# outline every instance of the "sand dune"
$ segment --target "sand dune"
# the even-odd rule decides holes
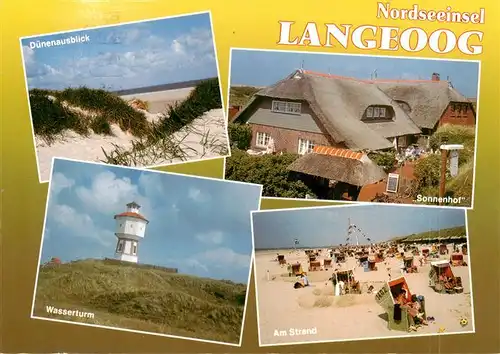
[[[389,278],[389,272],[393,279],[401,275],[397,258],[386,258],[385,262],[377,263],[378,270],[367,272],[356,264],[356,260],[351,256],[340,268],[347,269],[353,268],[356,279],[362,283],[363,294],[357,295],[334,296],[333,284],[328,280],[333,270],[307,272],[312,286],[300,289],[293,288],[296,277],[288,277],[286,266],[281,266],[274,260],[277,252],[284,254],[288,263],[301,262],[304,271],[308,271],[307,258],[303,251],[280,250],[282,251],[256,251],[256,276],[258,300],[258,309],[261,344],[296,343],[314,341],[353,340],[362,338],[387,337],[406,335],[417,336],[421,334],[437,333],[441,328],[445,332],[460,332],[472,330],[472,313],[470,289],[469,270],[466,266],[452,267],[455,276],[462,277],[464,291],[460,294],[439,294],[429,287],[428,273],[431,265],[426,264],[418,269],[418,273],[405,274],[411,293],[425,296],[427,315],[435,317],[435,322],[419,328],[417,332],[404,332],[387,329],[387,316],[383,308],[376,303],[374,293],[370,294],[366,293],[367,286],[372,285],[378,291]],[[310,329],[308,334],[291,336],[283,334],[291,328]],[[462,318],[468,319],[469,323],[464,327],[459,323]],[[464,259],[468,264],[468,259],[466,255]]]
[[[138,139],[132,135],[124,132],[117,126],[113,124],[112,129],[114,136],[109,136],[94,134],[85,137],[71,131],[66,132],[60,140],[48,145],[41,138],[36,138],[36,146],[40,177],[43,182],[50,178],[50,170],[53,157],[61,157],[85,161],[102,162],[105,158],[103,149],[108,153],[114,149],[114,144],[126,149],[133,147],[131,142]],[[218,149],[207,149],[204,145],[203,140],[207,140],[218,146],[227,145],[227,138],[223,109],[215,109],[208,112],[171,136],[173,142],[178,142],[178,146],[185,154],[182,158],[167,156],[150,155],[143,158],[144,163],[135,165],[137,167],[164,165],[200,159],[220,156]]]
[[[221,151],[228,149],[228,139],[225,124],[225,117],[222,109],[212,109],[171,136],[171,145],[175,145],[177,151],[182,151],[181,157],[178,153],[167,153],[158,148],[157,151],[149,150],[144,153],[139,164],[134,162],[133,166],[140,167],[165,165],[182,162],[221,156]],[[139,140],[129,133],[123,131],[116,125],[111,125],[113,136],[100,135],[93,133],[88,136],[83,136],[71,131],[65,131],[59,139],[49,145],[39,137],[35,137],[36,148],[40,178],[44,182],[50,178],[50,170],[53,157],[69,158],[83,161],[104,162],[105,158],[104,149],[108,154],[118,146],[123,149],[131,149],[134,141]],[[158,121],[163,115],[167,106],[185,99],[194,88],[181,89],[121,96],[126,101],[136,98],[149,102],[148,111],[137,109],[142,112],[150,123]],[[85,111],[78,107],[72,107],[64,102],[65,106],[75,112],[91,117],[93,113]]]

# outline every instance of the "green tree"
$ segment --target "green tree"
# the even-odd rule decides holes
[[[231,145],[238,149],[242,150],[246,150],[250,148],[252,137],[252,131],[250,127],[251,126],[239,124],[229,123],[228,128],[228,132]]]

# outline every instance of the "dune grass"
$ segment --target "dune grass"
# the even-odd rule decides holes
[[[145,115],[141,112],[135,110],[119,97],[102,89],[91,89],[84,87],[70,88],[60,91],[35,89],[30,91],[29,95],[33,125],[35,134],[43,138],[50,143],[56,140],[65,130],[72,130],[81,135],[87,135],[92,131],[97,134],[106,135],[112,135],[111,124],[116,124],[124,131],[129,131],[134,135],[140,137],[146,135],[150,129]]]
[[[421,239],[426,240],[430,240],[447,239],[453,237],[459,237],[467,235],[465,226],[457,226],[459,227],[454,227],[437,230],[433,230],[404,236],[397,237],[392,240],[397,241],[403,242],[401,241],[409,242],[415,240]]]
[[[134,109],[125,101],[118,96],[103,89],[91,89],[84,87],[78,88],[68,88],[57,93],[57,98],[70,104],[92,112],[96,112],[108,122],[118,124],[121,130],[125,131],[129,131],[134,135],[139,137],[144,136],[150,131],[147,120],[144,114]]]
[[[91,132],[102,135],[112,135],[111,124],[117,124],[121,130],[129,132],[137,138],[128,149],[115,144],[112,150],[103,152],[105,156],[103,162],[121,165],[134,166],[152,165],[159,160],[187,160],[191,149],[181,143],[188,136],[199,136],[199,143],[202,147],[202,157],[209,152],[219,155],[227,155],[227,141],[212,137],[205,130],[189,126],[193,121],[212,109],[222,108],[219,83],[218,78],[213,78],[200,82],[185,100],[171,107],[155,122],[149,122],[143,112],[134,108],[127,102],[115,94],[102,89],[92,89],[84,87],[63,89],[62,91],[34,89],[29,93],[35,135],[42,137],[49,144],[58,139],[65,131],[70,130],[87,137]],[[134,99],[137,108],[144,109],[148,106],[147,102]],[[182,129],[181,134],[173,135]]]
[[[190,125],[193,121],[212,109],[222,108],[219,83],[218,79],[214,78],[199,83],[185,100],[170,107],[160,120],[152,125],[150,134],[135,142],[129,150],[116,145],[112,151],[105,152],[105,158],[103,162],[119,165],[135,166],[142,165],[151,165],[155,161],[169,159],[174,159],[183,161],[187,160],[191,149],[183,144],[186,138],[195,136],[199,138],[199,144],[202,150],[200,158],[204,157],[207,153],[213,153],[224,156],[228,153],[227,140],[210,137],[210,132]],[[181,133],[175,135],[176,131]]]
[[[123,328],[233,343],[238,343],[242,324],[246,293],[246,285],[224,280],[217,280],[167,272],[163,270],[113,264],[107,263],[101,260],[84,260],[58,265],[42,266],[39,273],[35,309],[35,316],[59,318],[74,321],[77,319],[48,314],[45,310],[45,306],[53,306],[59,308],[77,309],[95,314],[94,319],[85,319],[84,322]]]

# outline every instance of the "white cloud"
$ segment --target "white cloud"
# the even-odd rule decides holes
[[[26,46],[23,47],[25,63],[29,84],[44,86],[51,84],[61,84],[65,86],[83,85],[95,82],[96,77],[103,79],[103,83],[121,85],[126,78],[132,84],[137,84],[136,80],[156,78],[160,75],[166,75],[182,69],[200,67],[210,62],[215,63],[213,41],[211,31],[206,29],[194,29],[189,32],[169,41],[141,29],[131,29],[115,33],[102,40],[103,45],[116,45],[117,51],[102,52],[94,56],[85,56],[83,52],[81,56],[70,58],[59,67],[55,68],[45,64],[37,63],[36,58],[36,51]],[[129,51],[123,52],[125,46]]]
[[[27,46],[23,46],[23,56],[25,65],[26,73],[27,78],[38,77],[52,76],[56,77],[61,74],[55,69],[49,65],[37,62],[36,59],[34,50]]]
[[[70,231],[65,235],[93,239],[107,246],[111,244],[113,240],[113,233],[109,231],[97,227],[90,216],[86,214],[79,213],[73,208],[67,205],[57,204],[52,206],[50,212],[49,217],[60,226]]]
[[[195,258],[205,263],[209,263],[215,267],[236,267],[240,268],[249,267],[251,258],[251,256],[235,252],[231,249],[222,247],[217,249],[208,250],[200,254]]]
[[[138,185],[140,189],[144,192],[145,196],[150,197],[156,196],[164,194],[163,181],[159,174],[150,172],[145,172],[140,175],[138,181]]]
[[[206,243],[219,244],[223,242],[224,236],[223,232],[221,231],[213,230],[215,231],[211,231],[204,233],[200,233],[195,236],[197,240],[202,241],[200,242]]]
[[[72,179],[67,178],[65,175],[59,172],[55,172],[57,173],[54,173],[51,179],[51,188],[53,195],[53,196],[57,196],[62,190],[73,187],[75,183],[76,182]]]
[[[94,177],[90,188],[80,187],[76,188],[76,195],[80,200],[88,209],[99,212],[103,214],[111,214],[122,211],[128,202],[135,201],[141,205],[145,214],[151,211],[148,200],[139,193],[137,185],[134,185],[129,178],[118,178],[113,172],[107,171],[101,173]]]
[[[204,202],[208,200],[209,198],[209,196],[202,192],[200,189],[192,187],[188,191],[188,198],[196,202]]]

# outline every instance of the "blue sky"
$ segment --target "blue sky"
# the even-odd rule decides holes
[[[350,221],[361,229],[364,234],[374,242],[385,241],[394,237],[433,230],[465,225],[465,211],[457,209],[391,206],[392,205],[364,205],[341,207],[262,212],[253,213],[253,221],[255,244],[256,249],[293,248],[293,241],[296,237],[303,247],[319,247],[346,243],[347,229]],[[367,243],[362,236],[358,233],[359,243]],[[351,242],[355,242],[355,233],[351,238]]]
[[[227,279],[246,284],[248,278],[252,248],[250,220],[250,211],[259,209],[261,186],[133,169],[56,159],[53,168],[42,250],[42,263],[58,256],[63,262],[80,259],[114,257],[116,243],[114,215],[125,211],[127,203],[134,201],[142,206],[141,211],[150,222],[147,227],[145,237],[140,243],[138,249],[139,262],[179,268],[179,272],[218,279]]]
[[[371,57],[367,56],[345,56],[341,55],[304,53],[233,50],[231,61],[231,85],[268,86],[284,78],[295,70],[300,68],[303,61],[305,70],[309,70],[362,79],[370,79],[372,72],[376,69],[378,79],[430,79],[433,72],[439,73],[442,80],[449,77],[455,88],[467,97],[476,97],[478,81],[478,64],[473,62],[462,62],[435,60],[427,60]]]
[[[23,53],[29,88],[61,89],[66,87],[83,86],[116,90],[127,89],[216,77],[217,71],[209,13],[201,14],[93,29],[70,32],[60,34],[40,36],[22,39]],[[30,42],[64,39],[71,35],[90,36],[90,42],[40,48],[30,48]]]

